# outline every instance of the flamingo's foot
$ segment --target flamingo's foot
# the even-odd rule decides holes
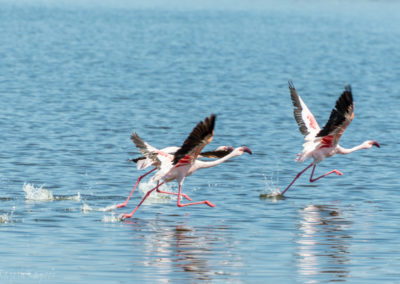
[[[123,214],[121,217],[122,220],[129,218],[131,218],[133,214]]]
[[[179,202],[177,204],[178,207],[183,207],[188,206],[201,204],[205,204],[211,207],[215,207],[215,205],[209,201],[207,200],[203,201],[201,201],[192,203],[182,204]]]
[[[182,194],[180,195],[190,201],[192,201],[192,200],[189,196],[185,194]]]
[[[205,203],[207,205],[211,207],[215,207],[216,206],[212,203],[206,200]]]
[[[116,208],[121,208],[126,207],[127,203],[123,202],[125,203],[123,203],[116,205]]]
[[[343,173],[337,170],[334,170],[333,172],[340,176],[344,174]]]

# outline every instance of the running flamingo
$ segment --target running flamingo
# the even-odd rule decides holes
[[[200,121],[177,152],[173,155],[166,155],[163,153],[159,153],[155,156],[152,152],[148,152],[144,149],[141,151],[146,157],[154,160],[160,162],[160,169],[151,179],[158,182],[162,180],[162,182],[152,189],[148,191],[136,208],[129,214],[124,214],[123,218],[130,218],[136,211],[148,196],[155,190],[165,183],[175,180],[178,182],[179,186],[177,201],[177,206],[181,207],[199,204],[205,204],[211,207],[215,207],[214,204],[207,200],[197,202],[182,204],[180,199],[184,195],[181,190],[184,179],[199,169],[213,167],[222,163],[233,157],[242,155],[245,152],[252,154],[251,150],[248,147],[244,146],[236,148],[227,155],[214,161],[201,161],[197,159],[202,149],[212,141],[214,133],[215,115],[211,115],[203,121]]]
[[[313,162],[298,174],[284,191],[280,194],[283,195],[300,176],[308,169],[313,166],[309,182],[313,182],[330,174],[334,173],[338,175],[342,175],[342,173],[336,169],[326,173],[317,178],[313,179],[313,175],[317,164],[326,158],[338,154],[348,154],[361,149],[368,149],[373,146],[380,147],[380,144],[375,140],[369,140],[364,142],[358,146],[348,149],[341,147],[338,143],[341,136],[354,117],[354,106],[352,94],[350,85],[345,86],[345,90],[337,101],[335,107],[332,111],[329,119],[325,126],[321,130],[313,115],[309,110],[297,92],[292,82],[289,80],[289,87],[294,108],[294,116],[298,124],[300,132],[304,135],[306,141],[303,145],[303,151],[298,156],[296,160],[300,163],[310,158],[313,158]]]
[[[138,133],[133,133],[130,138],[135,144],[139,151],[146,153],[148,157],[144,156],[129,160],[136,163],[139,170],[145,169],[150,166],[154,166],[154,168],[148,172],[139,177],[136,183],[131,192],[127,198],[123,203],[117,205],[116,208],[121,208],[126,206],[133,193],[142,179],[151,173],[160,168],[161,164],[159,160],[155,158],[158,154],[166,156],[174,154],[180,148],[176,146],[172,146],[164,148],[160,150],[150,145],[139,137]],[[233,151],[233,146],[221,146],[216,149],[217,150],[205,152],[200,153],[199,158],[205,157],[208,158],[221,158]],[[156,189],[158,193],[177,195],[177,193],[162,191],[160,189]],[[187,194],[182,194],[182,196],[191,201],[191,198],[186,195]]]

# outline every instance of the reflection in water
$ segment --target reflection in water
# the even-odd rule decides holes
[[[195,274],[195,278],[199,280],[211,280],[209,273],[210,269],[208,263],[209,256],[207,257],[211,252],[211,248],[213,241],[209,231],[204,234],[199,235],[191,228],[186,228],[182,226],[177,226],[174,232],[175,237],[176,241],[176,261],[175,265],[180,268],[181,268],[186,272],[190,272]]]
[[[349,266],[350,262],[349,253],[350,238],[349,233],[349,228],[353,223],[346,220],[338,209],[333,206],[321,206],[309,205],[301,211],[301,217],[297,242],[297,254],[296,259],[300,277],[304,283],[319,283],[320,280],[327,281],[345,281],[349,276]]]
[[[157,219],[149,223],[145,224],[145,228],[138,228],[144,239],[142,250],[142,256],[140,259],[140,264],[152,269],[152,280],[157,279],[162,282],[167,282],[180,279],[199,281],[211,281],[220,275],[224,275],[224,279],[229,279],[230,272],[226,271],[215,271],[215,264],[219,265],[219,269],[225,266],[230,268],[233,266],[240,266],[242,262],[237,259],[226,259],[229,252],[225,249],[220,249],[229,243],[225,238],[225,232],[227,228],[222,226],[215,227],[211,226],[207,227],[194,227],[183,224],[170,223]],[[216,260],[217,263],[209,264],[211,262]]]

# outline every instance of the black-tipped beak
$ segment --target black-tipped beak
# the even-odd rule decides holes
[[[380,144],[376,141],[373,141],[373,145],[379,148],[380,148]]]
[[[242,146],[244,152],[246,152],[250,154],[251,155],[252,155],[252,151],[250,150],[251,149],[246,146]]]

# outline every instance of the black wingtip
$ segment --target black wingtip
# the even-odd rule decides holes
[[[332,111],[327,123],[317,135],[316,137],[323,137],[330,134],[333,130],[340,126],[346,119],[346,114],[352,114],[354,106],[353,103],[353,99],[350,85],[346,85],[345,90],[340,96],[336,102],[335,107]]]
[[[133,162],[136,163],[140,160],[146,159],[146,158],[142,156],[142,157],[130,159],[126,160],[129,162]]]
[[[199,122],[198,125],[203,124],[205,128],[206,127],[211,132],[213,131],[215,126],[216,116],[215,114],[211,114],[210,116],[204,119],[204,122],[202,121]]]
[[[174,165],[177,164],[180,159],[185,155],[202,140],[209,135],[213,135],[214,128],[215,124],[216,116],[215,114],[211,114],[210,116],[205,118],[204,121],[200,121],[192,131],[188,137],[184,142],[181,148],[175,153],[173,163]]]
[[[351,86],[349,85],[344,86],[345,90],[341,96],[338,100],[337,105],[336,103],[336,108],[339,108],[340,106],[340,104],[342,104],[347,107],[342,111],[346,111],[347,108],[349,106],[353,104],[353,99]]]
[[[138,137],[139,137],[137,133],[135,132],[133,132],[130,137],[130,138],[133,142],[135,138],[136,139]]]
[[[346,85],[344,88],[345,90],[342,95],[344,98],[348,103],[352,103],[353,101],[352,90],[351,85]]]
[[[293,80],[289,80],[288,83],[289,89],[295,89],[294,85],[292,81]]]
[[[209,120],[209,122],[208,122],[213,130],[215,125],[216,116],[215,114],[211,114],[208,118],[205,119],[205,123],[207,124],[207,120]]]

